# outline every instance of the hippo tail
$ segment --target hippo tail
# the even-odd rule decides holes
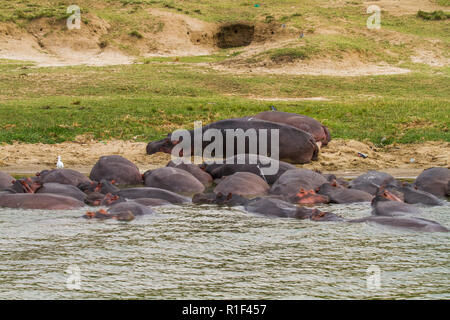
[[[331,141],[331,136],[330,131],[327,126],[322,126],[323,129],[325,133],[326,138],[325,141],[323,141],[322,145],[325,146]]]

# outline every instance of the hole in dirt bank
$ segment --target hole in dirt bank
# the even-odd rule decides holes
[[[246,46],[252,42],[254,38],[255,29],[254,25],[245,23],[235,23],[231,24],[227,24],[220,26],[218,31],[215,36],[217,45],[220,48],[228,48]]]

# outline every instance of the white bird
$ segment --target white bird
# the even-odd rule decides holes
[[[64,167],[64,165],[62,161],[61,160],[61,156],[58,156],[56,166],[58,169],[63,169]]]

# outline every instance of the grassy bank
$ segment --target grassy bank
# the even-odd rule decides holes
[[[177,128],[192,128],[194,119],[209,122],[230,117],[236,117],[266,110],[273,104],[280,110],[300,113],[314,117],[330,127],[334,137],[371,141],[377,144],[397,142],[404,143],[429,140],[441,140],[450,141],[450,111],[448,82],[449,68],[434,68],[433,72],[419,69],[407,74],[396,75],[353,77],[266,75],[234,75],[216,71],[190,63],[172,63],[153,61],[142,64],[102,67],[83,67],[31,68],[25,63],[1,61],[0,69],[0,141],[10,143],[14,141],[55,143],[73,139],[80,134],[91,134],[97,139],[119,138],[146,141],[158,138]],[[330,101],[264,101],[248,98],[256,96],[262,98],[325,97]]]

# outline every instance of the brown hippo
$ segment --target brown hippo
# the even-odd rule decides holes
[[[256,198],[249,201],[247,203],[245,206],[246,211],[254,213],[262,214],[268,216],[272,216],[285,218],[306,219],[310,219],[314,221],[342,221],[343,219],[330,212],[322,212],[316,209],[311,209],[303,207],[298,207],[288,202],[275,198],[266,197],[262,198]]]
[[[373,199],[371,203],[372,209],[372,215],[379,216],[396,216],[408,214],[420,214],[424,212],[421,209],[413,205],[405,203],[392,193],[382,187],[381,187]]]
[[[420,190],[428,192],[438,197],[450,197],[450,169],[443,167],[434,167],[425,170],[417,177],[413,185]]]
[[[319,146],[323,145],[323,146],[327,145],[331,138],[330,132],[328,128],[324,126],[318,121],[312,118],[307,116],[294,113],[283,112],[279,111],[264,111],[253,116],[252,118],[264,120],[289,125],[302,130],[311,134]]]
[[[130,161],[118,155],[111,155],[107,156],[102,156],[97,162],[92,169],[89,176],[91,180],[100,181],[104,179],[108,181],[115,181],[116,184],[121,185],[137,185],[142,184],[142,177],[137,166]]]
[[[115,204],[108,208],[108,210],[101,209],[95,212],[88,212],[83,216],[89,219],[93,218],[102,219],[115,219],[121,221],[130,221],[134,219],[134,217],[139,216],[150,214],[153,214],[154,212],[151,208],[138,203],[134,201],[128,201]]]
[[[422,204],[434,206],[443,205],[443,201],[434,195],[428,192],[421,190],[419,190],[411,186],[404,182],[401,186],[390,186],[385,188],[398,196],[399,195],[405,203],[414,204]]]
[[[210,193],[203,193],[195,194],[192,200],[193,203],[198,204],[213,204],[231,206],[240,206],[246,204],[249,200],[239,195],[234,194],[230,193],[227,195],[220,193],[216,194],[212,192]]]
[[[228,176],[238,172],[249,172],[257,175],[263,178],[270,185],[274,183],[285,171],[296,168],[295,166],[283,161],[278,161],[267,157],[250,154],[239,154],[224,160],[222,164],[215,163],[209,164],[205,162],[202,166],[206,172],[209,172],[214,179],[219,179],[224,176]],[[273,174],[264,174],[264,168],[273,166],[279,169]]]
[[[416,217],[404,216],[370,216],[364,218],[351,220],[347,221],[351,223],[365,222],[374,223],[386,226],[405,229],[427,232],[446,232],[450,231],[447,228],[436,222],[431,220]]]
[[[226,195],[231,194],[239,195],[245,197],[250,197],[248,198],[259,196],[266,195],[270,188],[268,184],[260,177],[252,173],[246,172],[238,172],[234,174],[223,179],[214,189],[215,194],[221,193]]]
[[[171,191],[177,193],[187,195],[192,195],[196,193],[203,192],[205,187],[202,183],[191,174],[184,170],[172,167],[165,167],[152,170],[150,170],[144,173],[144,182],[147,187],[151,187],[163,189]]]
[[[84,216],[83,214],[83,218],[90,219],[97,219],[102,220],[113,219],[119,221],[130,221],[134,219],[135,217],[131,211],[122,211],[118,213],[110,213],[104,209],[100,209],[100,210],[93,212],[95,211],[88,211]]]
[[[87,204],[91,206],[109,206],[113,204],[126,201],[125,198],[120,197],[117,195],[112,195],[111,193],[105,194],[98,192],[92,192],[88,194],[87,195],[84,201]]]
[[[74,209],[79,208],[84,206],[84,203],[74,198],[60,195],[50,194],[41,194],[22,193],[18,194],[0,194],[0,207],[16,208],[27,209],[36,209],[59,210],[63,210]]]
[[[364,191],[373,195],[375,195],[377,191],[380,186],[395,186],[400,185],[398,181],[394,179],[394,177],[389,174],[383,172],[375,171],[369,171],[359,176],[355,179],[350,182],[350,188]]]
[[[172,161],[170,161],[167,165],[167,167],[172,167],[184,170],[190,173],[206,187],[208,187],[212,185],[213,178],[212,177],[208,172],[206,172],[196,165],[195,164],[183,163],[177,165]]]
[[[160,206],[171,205],[171,203],[165,200],[156,198],[136,198],[138,199],[133,199],[134,202],[141,204],[145,206],[152,207]]]
[[[35,193],[40,194],[56,194],[71,197],[83,202],[84,202],[86,198],[86,194],[76,187],[72,185],[56,183],[45,183],[38,189],[37,189]]]
[[[229,119],[215,122],[201,128],[202,134],[210,129],[215,129],[219,131],[222,138],[222,143],[216,147],[218,148],[222,147],[222,156],[227,157],[227,148],[233,147],[233,155],[239,154],[252,153],[251,148],[259,149],[260,139],[260,134],[266,133],[267,150],[267,154],[263,154],[260,150],[256,152],[275,158],[272,152],[272,147],[271,140],[272,130],[278,130],[279,135],[278,144],[279,150],[278,159],[290,163],[307,163],[313,160],[317,160],[319,149],[315,142],[315,140],[309,133],[291,126],[273,122],[251,119]],[[175,141],[171,140],[172,134],[169,134],[166,138],[159,141],[151,142],[147,145],[147,153],[152,154],[158,152],[172,153],[173,148],[178,144],[182,142],[182,137]],[[248,129],[253,129],[255,133],[255,140],[250,144],[248,139],[238,142],[236,138],[232,139],[233,145],[227,146],[227,136],[238,129],[246,133]],[[191,154],[194,155],[194,130],[190,130],[189,133],[191,145]],[[202,150],[204,151],[211,142],[206,139],[202,139]],[[238,145],[242,143],[243,150],[239,150]],[[178,155],[183,156],[183,154],[176,154]]]
[[[8,174],[4,172],[0,171],[0,191],[4,189],[9,188],[12,186],[13,182],[15,179],[11,176]]]
[[[41,184],[55,182],[53,183],[67,184],[77,186],[82,183],[91,183],[90,179],[79,172],[71,169],[55,169],[51,170],[45,170],[40,172],[36,174],[37,178],[36,181]]]
[[[341,204],[346,203],[365,202],[369,202],[373,200],[373,195],[361,190],[345,188],[332,183],[325,183],[319,187],[318,192],[320,194],[325,195],[329,197],[330,203],[334,203]]]
[[[420,209],[409,204],[404,203],[397,197],[383,187],[380,187],[377,191],[376,195],[372,201],[372,214],[371,216],[358,219],[348,220],[348,222],[353,223],[365,222],[374,223],[391,227],[428,232],[448,232],[448,229],[437,222],[409,215],[414,214],[412,215],[424,213]]]
[[[87,194],[94,192],[99,192],[103,194],[112,193],[120,191],[120,190],[117,186],[113,184],[114,180],[111,182],[104,179],[103,178],[100,182],[92,181],[89,183],[82,183],[78,185],[78,188],[82,191]]]
[[[308,169],[294,169],[292,170],[288,170],[283,174],[280,177],[272,186],[270,190],[270,194],[283,196],[287,200],[299,203],[326,203],[326,199],[321,195],[317,195],[314,191],[328,181],[321,174]]]
[[[139,188],[135,188],[123,189],[114,194],[124,198],[130,199],[149,198],[153,198],[162,199],[167,201],[173,204],[178,204],[191,202],[191,199],[170,191],[163,189],[148,187],[143,187]]]

